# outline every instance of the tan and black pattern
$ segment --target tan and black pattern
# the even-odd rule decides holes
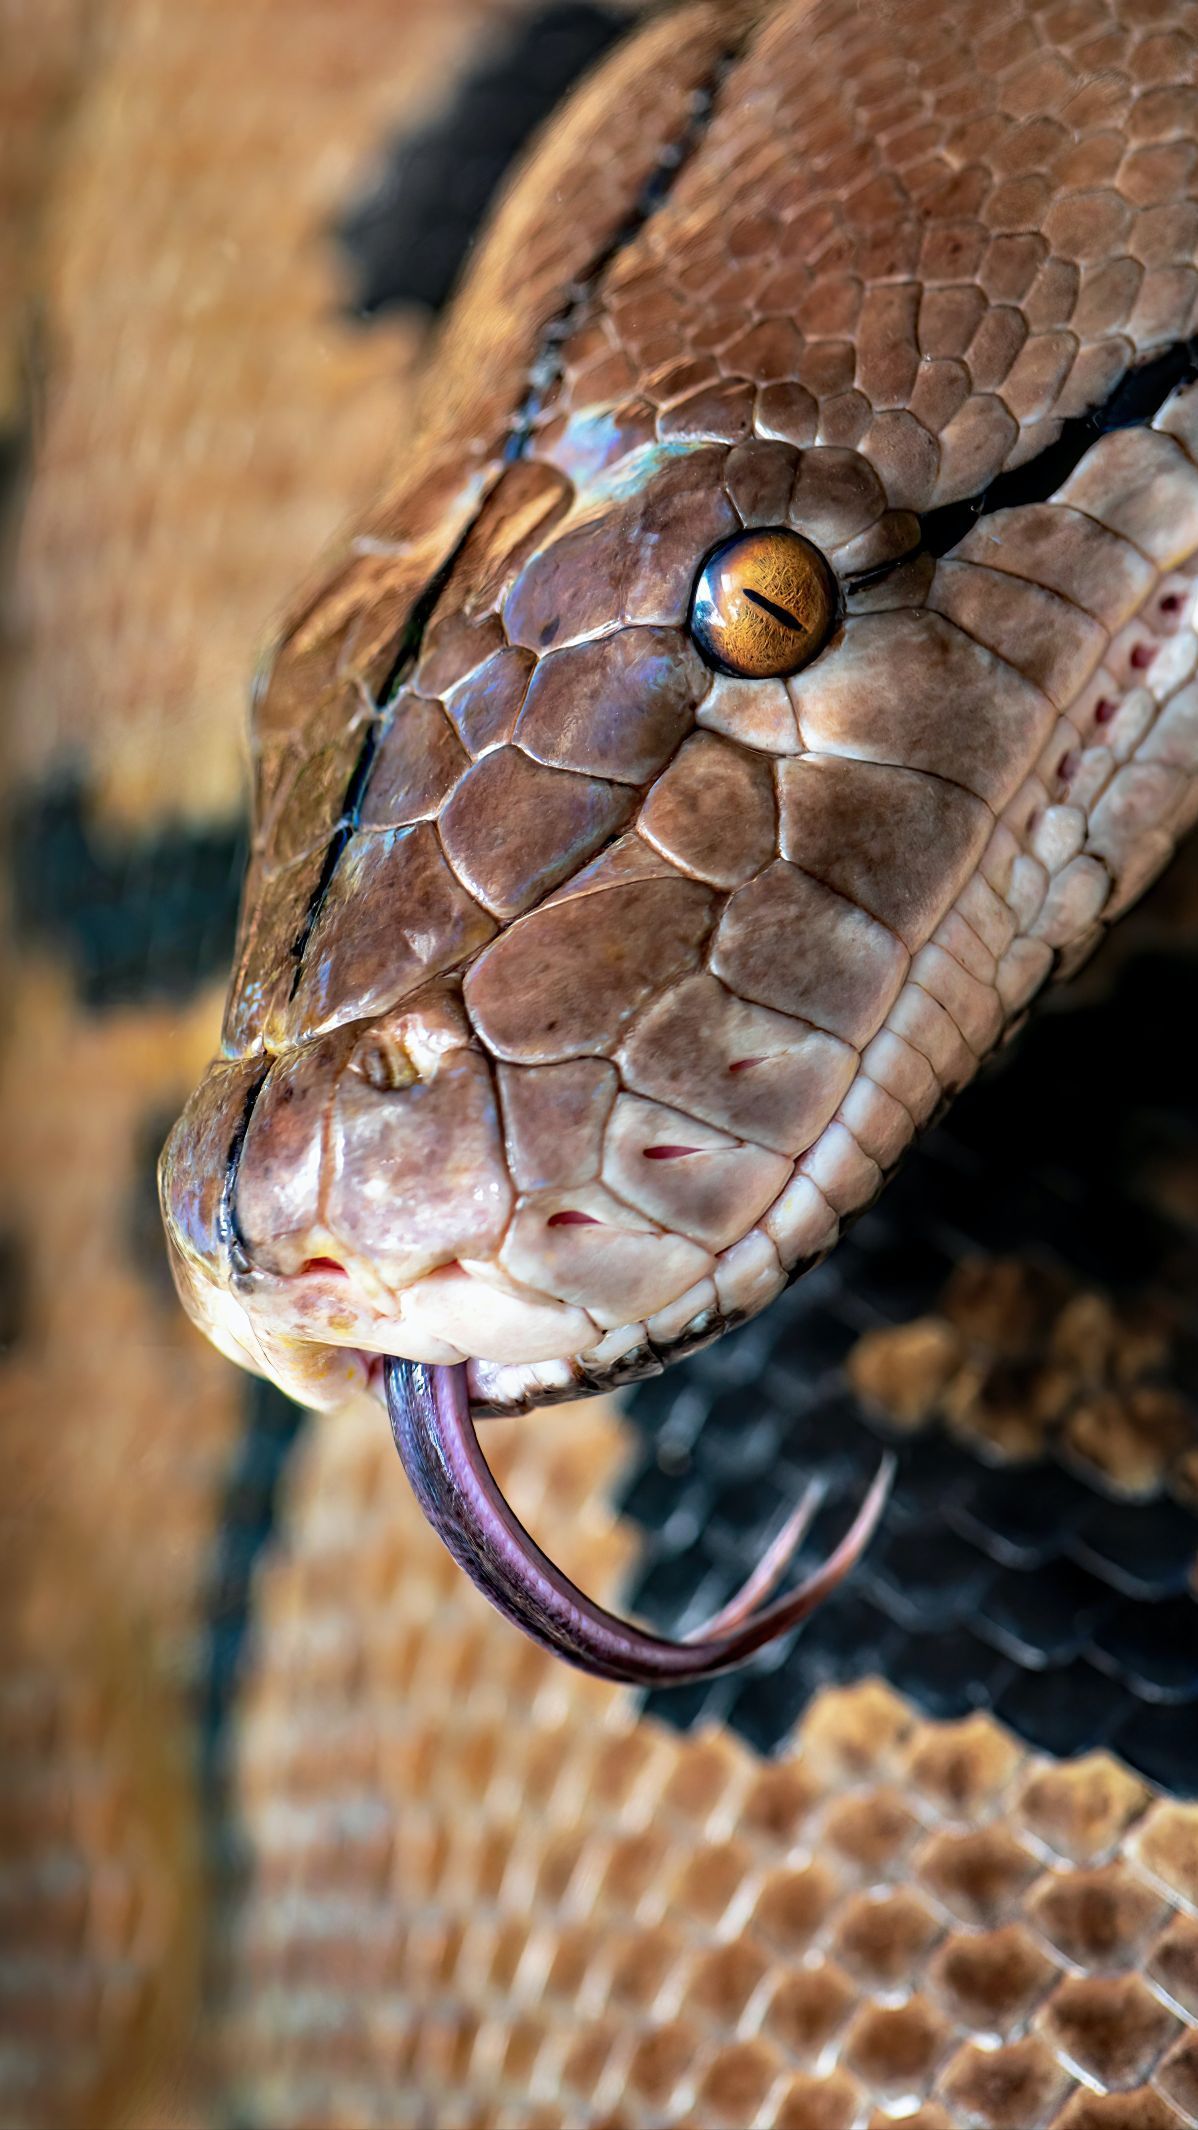
[[[986,1716],[929,1725],[881,1682],[822,1694],[777,1761],[764,1760],[720,1724],[680,1738],[530,1647],[489,1615],[405,1505],[398,1520],[386,1484],[389,1447],[363,1403],[339,1424],[321,1423],[294,1475],[293,1530],[307,1536],[262,1579],[273,1654],[245,1701],[238,1757],[239,1790],[256,1845],[225,2029],[237,2094],[253,2122],[474,2125],[683,2124],[822,2130],[900,2120],[1010,2130],[1047,2122],[1167,2130],[1194,2119],[1198,1868],[1194,1811],[1164,1802],[1102,1752],[1056,1766]],[[614,1449],[610,1428],[581,1408],[558,1420],[505,1425],[503,1476],[531,1513],[580,1519],[574,1564],[591,1584],[611,1577],[627,1547],[593,1512],[595,1481]]]
[[[402,405],[396,371],[420,336],[406,316],[363,332],[341,322],[333,254],[321,245],[388,128],[439,101],[477,22],[464,11],[405,9],[398,61],[394,7],[209,9],[108,4],[84,49],[70,9],[18,11],[22,47],[56,114],[84,84],[72,130],[57,134],[38,279],[49,370],[10,641],[8,761],[23,802],[7,970],[5,1250],[3,1681],[0,1840],[0,2113],[11,2124],[509,2123],[995,2124],[1167,2130],[1195,2121],[1195,1808],[1161,1793],[1195,1785],[1189,1702],[1144,1699],[1145,1664],[1097,1673],[1106,1700],[1088,1712],[1035,1657],[1014,1670],[1075,1724],[1046,1751],[1045,1712],[1009,1693],[999,1716],[947,1714],[998,1691],[969,1633],[931,1634],[901,1683],[835,1684],[897,1655],[830,1612],[771,1671],[644,1707],[547,1664],[484,1611],[419,1523],[370,1404],[314,1422],[232,1370],[179,1320],[152,1236],[150,1147],[217,1040],[216,951],[235,868],[242,681],[260,619],[340,513],[360,509]],[[1052,1508],[1061,1469],[1186,1591],[1187,1557],[1153,1546],[1154,1516],[1193,1501],[1194,1096],[1176,1034],[1192,974],[1193,898],[1176,872],[1083,979],[1086,1011],[1042,1024],[1007,1075],[981,1089],[825,1270],[740,1333],[640,1390],[629,1423],[599,1403],[495,1425],[496,1460],[517,1501],[587,1583],[628,1592],[672,1625],[737,1567],[796,1451],[913,1431],[896,1496],[914,1555],[953,1551],[966,1489],[947,1500],[939,1457],[951,1435],[956,1479]],[[1034,1610],[1068,1536],[1056,1507],[1045,1567],[1023,1577]],[[1147,1600],[1135,1613],[1160,1679],[1168,1656]],[[1132,1711],[1114,1756],[1077,1745]]]

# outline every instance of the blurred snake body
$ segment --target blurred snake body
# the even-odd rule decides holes
[[[488,1486],[471,1418],[632,1381],[755,1312],[830,1248],[926,1123],[1156,876],[1198,810],[1198,360],[1198,7],[1155,0],[861,7],[844,0],[792,0],[771,9],[688,6],[636,28],[545,133],[493,217],[433,353],[401,484],[289,617],[254,703],[254,836],[222,1048],[164,1152],[161,1191],[178,1285],[187,1309],[224,1350],[319,1407],[369,1385],[383,1394],[423,1506],[492,1597],[565,1655],[615,1677],[682,1676],[735,1661],[806,1611],[869,1535],[880,1488],[825,1569],[765,1612],[754,1610],[799,1530],[796,1518],[750,1591],[683,1652],[586,1610]],[[704,570],[799,535],[820,586],[819,624],[794,670],[743,670],[700,630]],[[784,599],[759,592],[754,628],[799,628]]]

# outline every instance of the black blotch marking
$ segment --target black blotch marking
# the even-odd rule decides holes
[[[251,1624],[251,1603],[255,1571],[276,1527],[280,1490],[288,1461],[308,1415],[273,1386],[255,1377],[245,1379],[245,1428],[225,1488],[208,1585],[205,1657],[200,1686],[200,1764],[206,1823],[215,1866],[219,1871],[235,1862],[237,1831],[230,1812],[228,1760],[231,1728]]]
[[[392,146],[382,182],[342,218],[337,233],[350,256],[356,276],[355,308],[368,316],[390,305],[413,303],[437,312],[446,302],[489,203],[524,144],[576,82],[632,26],[629,16],[616,10],[577,1],[549,7],[521,24],[508,43],[492,52],[460,82],[452,99],[427,126],[399,138]]]
[[[28,1300],[27,1260],[19,1235],[11,1230],[0,1230],[0,1361],[17,1345],[25,1328]]]
[[[863,1331],[933,1311],[953,1266],[968,1254],[1015,1255],[1128,1303],[1150,1295],[1178,1328],[1165,1382],[1189,1403],[1198,1440],[1193,1231],[1150,1199],[1144,1176],[1198,1137],[1198,1083],[1178,1032],[1178,1000],[1193,990],[1195,956],[1155,952],[1129,963],[1100,1002],[1040,1016],[1015,1054],[963,1095],[835,1252],[759,1317],[630,1393],[627,1410],[640,1438],[616,1505],[646,1536],[627,1608],[676,1633],[725,1600],[753,1565],[784,1510],[812,1476],[824,1478],[828,1498],[796,1566],[808,1570],[842,1532],[873,1474],[887,1429],[852,1393],[843,1362]],[[1033,1748],[1067,1756],[1105,1745],[1148,1778],[1186,1796],[1198,1796],[1198,1605],[1192,1585],[1198,1518],[1163,1493],[1143,1502],[1111,1496],[1057,1459],[997,1468],[937,1426],[892,1441],[899,1473],[877,1538],[853,1576],[791,1641],[730,1678],[646,1698],[652,1713],[677,1729],[723,1721],[763,1754],[784,1746],[808,1702],[824,1687],[882,1675],[933,1718],[991,1709]]]
[[[182,1106],[182,1093],[179,1102],[168,1108],[155,1106],[145,1117],[137,1130],[133,1152],[133,1169],[129,1187],[124,1226],[130,1259],[156,1300],[178,1308],[166,1247],[157,1187],[157,1165],[161,1150]]]
[[[242,828],[172,828],[155,837],[116,841],[93,829],[83,788],[74,784],[27,797],[10,816],[9,841],[16,931],[69,954],[85,1003],[94,1008],[158,999],[186,1000],[203,980],[225,973],[231,955],[246,841]]]
[[[781,606],[757,591],[746,588],[745,595],[747,600],[792,631],[801,632],[804,626],[800,619]]]
[[[0,428],[0,532],[7,533],[9,513],[15,514],[19,503],[21,487],[29,469],[28,437],[26,432],[13,428]]]

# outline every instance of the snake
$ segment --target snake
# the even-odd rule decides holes
[[[685,6],[636,24],[537,141],[491,218],[429,357],[400,481],[297,598],[254,687],[254,828],[221,1048],[167,1142],[159,1180],[173,1269],[185,1309],[226,1354],[321,1409],[368,1388],[382,1401],[421,1507],[466,1571],[516,1624],[577,1666],[640,1685],[710,1676],[794,1627],[858,1560],[885,1501],[885,1464],[847,1533],[812,1576],[772,1596],[816,1504],[805,1495],[739,1597],[685,1642],[653,1636],[588,1601],[520,1525],[486,1466],[474,1421],[636,1381],[746,1320],[824,1258],[927,1126],[1159,875],[1198,810],[1198,148],[1198,10],[1151,0],[1022,0],[1011,8],[786,0],[772,7]]]

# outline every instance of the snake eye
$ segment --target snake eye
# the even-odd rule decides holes
[[[689,623],[693,639],[706,662],[718,671],[746,679],[787,676],[805,665],[824,644],[837,618],[837,592],[832,573],[820,552],[800,535],[785,527],[766,527],[740,533],[714,549],[699,571],[692,595]]]

